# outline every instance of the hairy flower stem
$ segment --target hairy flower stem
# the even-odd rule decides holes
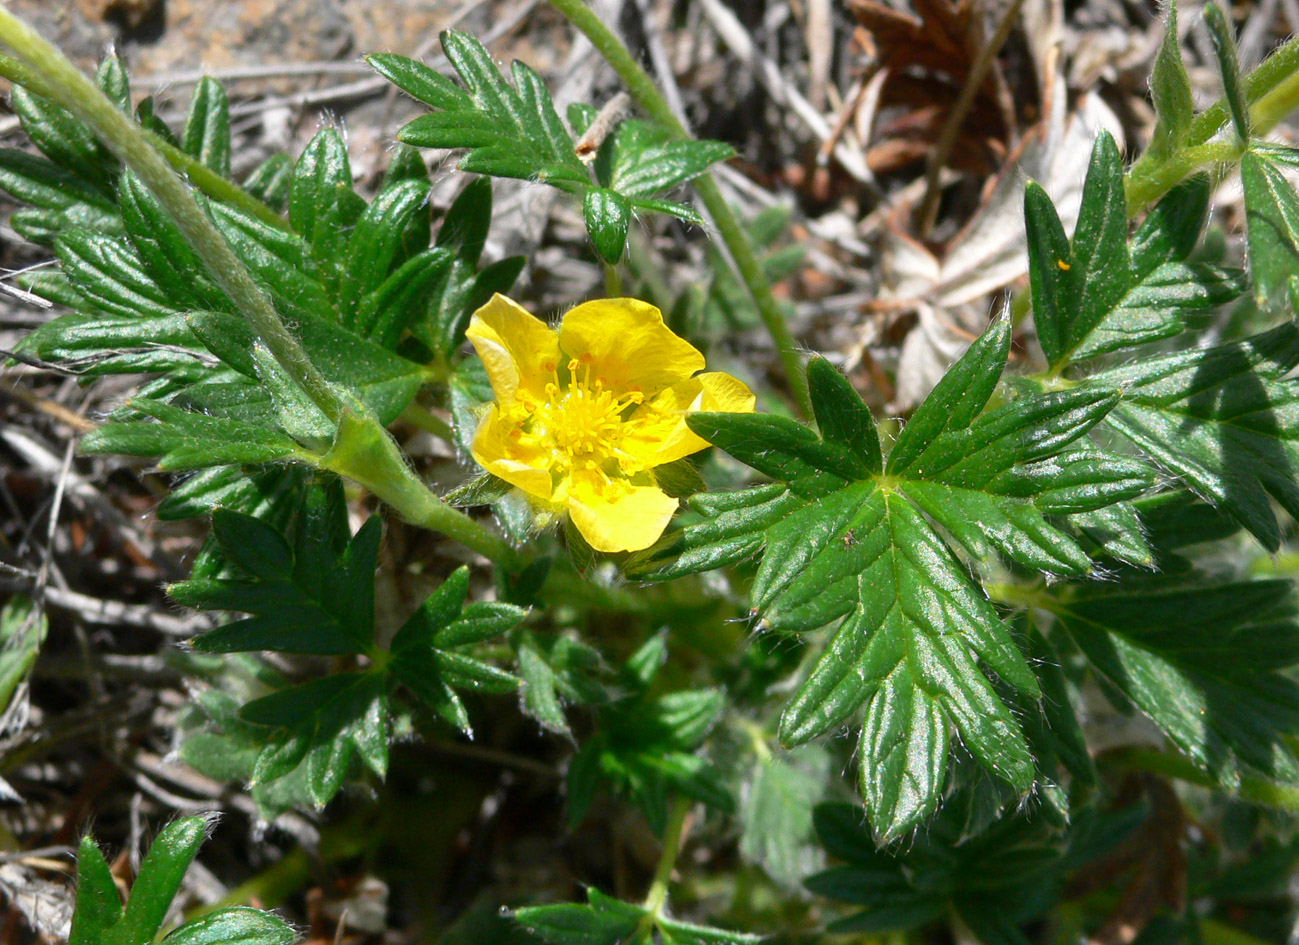
[[[1209,141],[1230,121],[1224,100],[1220,100],[1193,119],[1182,147],[1162,157],[1155,157],[1148,150],[1129,170],[1124,182],[1129,215],[1133,215],[1166,193],[1187,177],[1206,167],[1239,160],[1245,149],[1238,140],[1214,142]],[[1254,135],[1263,136],[1299,105],[1299,36],[1284,44],[1244,79],[1243,85]]]
[[[121,111],[82,73],[62,53],[4,7],[0,5],[0,43],[9,48],[42,84],[41,92],[92,128],[105,145],[127,166],[131,168],[170,215],[193,248],[205,262],[212,277],[238,307],[274,358],[325,414],[336,421],[342,411],[337,397],[276,313],[266,295],[205,214],[191,193],[137,124]]]
[[[315,367],[297,339],[287,329],[264,292],[218,232],[191,193],[137,123],[124,114],[60,52],[0,4],[0,43],[9,48],[34,79],[31,90],[57,103],[88,125],[125,165],[132,169],[174,220],[189,244],[202,258],[216,282],[235,303],[275,359],[312,400],[339,428],[336,440],[322,465],[369,488],[408,522],[443,533],[508,568],[518,557],[509,545],[463,513],[448,506],[411,470],[391,436],[373,419],[345,411],[337,394]]]
[[[749,240],[711,175],[706,172],[694,180],[694,185],[758,311],[760,317],[776,345],[787,380],[798,404],[805,413],[810,413],[810,400],[801,355]],[[631,95],[652,119],[678,138],[690,140],[691,135],[678,119],[660,90],[622,42],[588,6],[584,0],[550,0],[551,5],[585,35],[618,75]]]
[[[672,873],[679,855],[684,832],[685,822],[692,803],[688,798],[678,795],[673,803],[663,838],[663,848],[648,892],[643,904],[644,908],[650,912],[648,918],[656,919],[661,912],[666,901]]]
[[[175,170],[206,195],[237,208],[267,224],[285,232],[291,232],[291,228],[284,218],[238,185],[210,169],[199,161],[148,129],[140,128],[142,132],[152,145],[162,154]],[[10,56],[0,54],[0,76],[46,99],[55,100],[57,93],[43,82],[37,74],[21,61]]]

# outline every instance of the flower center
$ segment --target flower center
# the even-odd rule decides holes
[[[546,386],[547,401],[537,406],[533,415],[536,431],[549,439],[552,455],[557,464],[569,467],[580,464],[599,464],[608,458],[631,459],[620,448],[624,425],[623,416],[627,408],[643,401],[643,396],[638,390],[616,395],[601,377],[592,378],[590,359],[573,359],[568,362],[569,382],[561,386],[556,366],[549,365],[553,379]]]

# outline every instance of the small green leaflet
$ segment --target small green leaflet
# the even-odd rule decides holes
[[[135,945],[156,940],[190,865],[212,824],[206,817],[196,816],[175,820],[159,833],[144,858],[124,908],[115,881],[101,850],[90,836],[82,838],[77,857],[77,888],[69,945]],[[171,931],[163,941],[175,945],[291,945],[299,938],[295,930],[275,914],[247,907],[233,907],[214,910]]]
[[[377,567],[381,524],[375,517],[350,537],[340,488],[309,488],[293,528],[285,533],[250,516],[222,509],[214,514],[214,538],[226,558],[241,573],[234,577],[199,577],[170,587],[171,596],[180,603],[202,609],[240,611],[251,614],[194,639],[195,649],[221,653],[262,651],[363,657],[371,664],[365,670],[339,673],[286,688],[243,705],[239,720],[264,729],[252,776],[255,784],[280,780],[303,768],[310,801],[321,807],[337,792],[357,758],[381,778],[386,773],[391,691],[400,685],[457,729],[469,733],[469,715],[455,689],[502,693],[516,690],[516,678],[473,655],[476,646],[509,630],[523,616],[520,608],[498,603],[465,603],[469,588],[468,570],[459,569],[404,623],[386,650],[375,643],[374,576]]]
[[[48,621],[43,610],[29,598],[15,593],[0,610],[0,714],[9,708],[19,687],[28,677],[44,642],[48,628]]]
[[[1299,231],[1299,197],[1278,166],[1276,156],[1260,148],[1245,153],[1241,161],[1241,180],[1244,194],[1248,245],[1255,300],[1260,307],[1275,310],[1282,308],[1287,300],[1286,291],[1291,279],[1299,275],[1299,246],[1296,242],[1296,235]]]
[[[1025,194],[1025,217],[1034,316],[1040,342],[1051,368],[1058,370],[1071,363],[1180,334],[1194,316],[1204,316],[1239,296],[1243,288],[1243,274],[1190,260],[1207,217],[1211,187],[1206,178],[1196,177],[1174,189],[1156,206],[1129,241],[1121,156],[1112,138],[1103,132],[1094,146],[1073,241],[1067,239],[1050,198],[1039,185],[1029,182]]]
[[[595,247],[605,262],[616,263],[623,255],[633,211],[664,212],[697,225],[703,221],[691,207],[662,199],[661,194],[704,173],[712,164],[729,159],[734,151],[723,142],[680,139],[649,123],[635,120],[621,121],[599,145],[593,160],[595,181],[545,87],[534,71],[516,60],[511,66],[512,86],[500,73],[489,52],[473,36],[449,30],[442,35],[443,48],[463,83],[463,87],[419,62],[392,54],[371,55],[367,61],[385,78],[435,110],[412,121],[399,132],[400,140],[413,146],[469,151],[458,164],[461,170],[493,176],[541,181],[583,198],[585,221]],[[596,116],[593,108],[574,104],[568,112],[574,131],[581,134]]]
[[[812,813],[831,780],[833,767],[831,755],[820,745],[802,745],[790,751],[779,751],[757,761],[741,807],[740,853],[749,861],[759,864],[776,883],[787,889],[796,889],[807,875],[822,865],[818,847],[812,841]]]
[[[951,727],[978,761],[1017,790],[1026,791],[1034,780],[1034,762],[1020,726],[986,674],[993,674],[1031,699],[1039,695],[1038,684],[996,610],[949,542],[976,558],[998,557],[1038,571],[1081,576],[1091,572],[1091,561],[1063,524],[1071,517],[1136,497],[1153,486],[1154,474],[1145,464],[1099,450],[1081,438],[1111,410],[1119,398],[1109,391],[1077,389],[1021,399],[984,413],[1010,352],[1010,325],[1000,319],[974,344],[921,405],[884,462],[872,417],[847,380],[822,359],[812,360],[808,376],[821,437],[792,421],[762,414],[698,414],[687,421],[697,433],[780,484],[694,500],[706,519],[628,561],[629,573],[654,579],[681,573],[683,560],[693,570],[724,565],[764,550],[751,591],[754,611],[774,631],[808,632],[844,618],[781,719],[780,736],[790,746],[826,734],[865,707],[859,779],[873,826],[882,839],[895,839],[933,812],[943,791]]]
[[[1158,120],[1151,138],[1150,153],[1164,156],[1183,144],[1194,113],[1191,85],[1181,53],[1177,22],[1177,7],[1175,2],[1169,2],[1165,19],[1164,36],[1154,62],[1151,78],[1151,93]]]
[[[1201,578],[1185,584],[1144,587],[1126,581],[1121,587],[1074,586],[1059,595],[1051,610],[1097,671],[1149,716],[1184,754],[1229,790],[1239,786],[1242,766],[1289,784],[1299,781],[1299,763],[1285,737],[1299,733],[1299,684],[1285,672],[1299,661],[1299,617],[1289,581],[1277,580],[1209,584]]]

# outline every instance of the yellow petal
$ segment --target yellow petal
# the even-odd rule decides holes
[[[474,313],[466,333],[483,362],[497,400],[506,405],[512,404],[519,390],[535,400],[545,400],[545,387],[560,360],[558,336],[556,332],[516,303],[499,293]]]
[[[638,388],[649,396],[702,370],[705,365],[704,357],[696,348],[672,332],[664,323],[659,308],[634,299],[601,299],[579,305],[565,315],[559,328],[559,343],[566,356],[590,363],[592,380],[601,378],[606,388],[619,393]]]
[[[679,382],[651,399],[626,420],[627,432],[622,442],[622,450],[634,456],[647,468],[675,461],[707,447],[708,443],[690,430],[685,421],[687,414],[698,412],[753,412],[756,397],[744,383],[724,372],[712,372]]]
[[[598,491],[596,482],[586,477],[574,478],[568,496],[568,508],[574,524],[593,549],[603,552],[635,551],[649,547],[662,535],[678,506],[678,501],[668,496],[656,486],[638,486],[620,481],[605,487],[603,494]]]
[[[518,426],[507,419],[496,405],[492,405],[489,413],[480,424],[470,447],[473,457],[487,471],[534,496],[549,500],[552,494],[552,477],[546,465],[547,456],[544,451],[525,437],[517,436]]]

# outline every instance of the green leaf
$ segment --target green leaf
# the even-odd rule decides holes
[[[601,184],[634,201],[648,198],[686,182],[705,172],[712,164],[729,159],[735,154],[731,146],[719,141],[673,139],[666,130],[647,122],[636,120],[623,120],[603,142],[595,160],[596,175]]]
[[[610,265],[616,264],[622,257],[626,244],[631,218],[631,208],[625,197],[615,191],[603,188],[592,188],[586,192],[583,202],[585,223],[593,243],[603,260]]]
[[[211,170],[224,177],[229,177],[231,148],[228,100],[225,90],[221,83],[204,75],[195,87],[181,140],[183,150]]]
[[[276,154],[269,157],[255,168],[244,181],[243,187],[250,195],[278,212],[282,213],[287,209],[294,171],[294,163],[288,155]]]
[[[308,145],[295,165],[289,199],[289,219],[293,229],[311,247],[311,255],[323,278],[323,282],[331,291],[337,288],[347,257],[345,250],[353,227],[366,209],[366,203],[352,190],[352,175],[346,145],[336,129],[327,127],[321,130]]]
[[[104,425],[83,437],[80,447],[86,453],[117,453],[142,456],[158,456],[158,468],[169,471],[181,471],[228,464],[256,464],[288,459],[301,450],[295,442],[277,431],[247,423],[185,410],[156,401],[137,398],[130,402],[131,409],[161,422],[115,422]]]
[[[387,690],[381,672],[347,673],[338,673],[280,691],[245,704],[239,714],[245,721],[274,728],[258,758],[253,776],[255,783],[282,779],[300,766],[304,765],[310,801],[322,808],[338,791],[357,758],[382,779],[387,772],[389,715]]]
[[[660,916],[656,924],[665,945],[757,945],[765,937],[754,934],[695,925]]]
[[[740,853],[749,861],[759,864],[773,880],[785,888],[796,889],[807,876],[821,865],[817,847],[813,844],[812,811],[821,799],[831,778],[832,763],[829,754],[819,746],[806,745],[787,752],[779,752],[758,762],[741,807]]]
[[[279,364],[260,340],[253,347],[253,357],[258,375],[266,392],[270,395],[280,427],[295,440],[319,452],[327,451],[335,431],[335,425],[286,371]]]
[[[0,714],[11,705],[16,691],[29,675],[48,631],[48,621],[43,610],[35,605],[30,598],[16,593],[0,610]]]
[[[1291,278],[1299,274],[1299,203],[1294,188],[1272,161],[1256,153],[1247,152],[1241,160],[1241,180],[1244,192],[1248,246],[1255,301],[1262,308],[1276,311],[1285,305],[1287,287]]]
[[[630,945],[634,941],[631,937],[647,914],[644,908],[612,899],[591,888],[588,891],[589,904],[568,903],[520,908],[514,912],[514,920],[550,945]]]
[[[121,919],[123,908],[114,878],[102,853],[92,837],[86,835],[80,842],[77,859],[77,883],[75,905],[68,945],[101,945],[106,942],[113,926]]]
[[[1248,102],[1244,92],[1238,59],[1234,31],[1222,10],[1216,3],[1208,3],[1204,10],[1204,19],[1210,33],[1223,82],[1225,98],[1235,131],[1240,141],[1247,142],[1251,139],[1251,132]]]
[[[1189,260],[1208,212],[1209,184],[1204,178],[1194,178],[1174,189],[1157,205],[1129,243],[1121,157],[1109,134],[1101,134],[1094,148],[1072,245],[1067,242],[1057,214],[1044,190],[1030,182],[1025,191],[1025,215],[1034,315],[1040,342],[1051,366],[1058,370],[1069,363],[1180,334],[1190,318],[1207,315],[1240,294],[1242,283],[1241,274]]]
[[[863,933],[907,930],[924,927],[958,911],[963,917],[972,906],[982,914],[997,915],[1003,927],[1013,929],[1038,917],[1057,900],[1062,871],[1061,844],[1039,817],[1030,819],[1022,813],[1006,815],[976,837],[964,836],[960,803],[950,804],[929,830],[904,847],[884,850],[875,847],[859,810],[844,804],[822,804],[815,809],[815,825],[827,852],[846,863],[811,877],[806,884],[812,892],[864,908],[860,913],[830,924],[829,931]]]
[[[11,105],[29,138],[51,161],[106,196],[113,193],[112,181],[117,176],[118,160],[99,143],[89,128],[61,107],[16,84],[11,95]]]
[[[422,701],[465,734],[472,735],[467,713],[454,690],[458,688],[497,693],[513,692],[520,680],[502,670],[470,655],[473,647],[506,633],[522,619],[525,611],[511,605],[498,603],[475,603],[464,606],[469,580],[468,569],[463,567],[454,572],[421,606],[398,631],[391,645],[390,673]]]
[[[340,499],[317,488],[309,491],[296,527],[297,539],[292,543],[278,530],[249,515],[220,509],[213,516],[214,536],[227,561],[247,577],[194,579],[170,586],[169,593],[178,603],[201,609],[239,611],[253,616],[224,625],[193,640],[195,648],[209,652],[274,651],[333,655],[370,653],[374,645],[373,587],[381,525],[374,517],[353,536],[340,543],[336,536],[340,528],[346,535],[346,513]]]
[[[1226,584],[1197,582],[1185,586],[1100,588],[1079,586],[1052,607],[1061,623],[1099,673],[1151,718],[1186,756],[1228,789],[1238,786],[1243,766],[1290,783],[1299,779],[1299,764],[1285,738],[1299,731],[1299,686],[1285,671],[1299,662],[1299,648],[1295,645],[1298,615],[1288,581],[1273,580]]]
[[[518,669],[523,685],[523,709],[548,730],[571,737],[571,730],[563,711],[564,703],[591,703],[603,698],[603,691],[591,681],[591,676],[601,665],[600,653],[574,636],[562,636],[540,639],[531,634],[522,634],[516,646]],[[570,797],[570,809],[574,803]]]
[[[847,379],[826,360],[818,357],[809,362],[807,372],[814,414],[822,437],[826,441],[841,444],[854,453],[868,473],[882,473],[882,457],[879,439],[874,420],[865,404]]]
[[[129,78],[122,60],[115,55],[107,55],[100,63],[95,72],[95,83],[105,95],[126,115],[131,115],[131,100]]]
[[[151,845],[140,865],[139,873],[132,888],[122,917],[113,935],[122,943],[151,942],[156,937],[189,867],[205,838],[210,823],[206,818],[195,816],[173,821],[161,831]]]
[[[13,149],[0,149],[0,187],[24,203],[51,210],[66,210],[77,205],[92,205],[106,211],[111,210],[113,203],[104,193],[68,171],[43,158]]]
[[[331,321],[314,317],[302,317],[296,323],[297,333],[304,349],[326,380],[349,391],[385,424],[394,421],[413,399],[423,384],[426,376],[421,366],[387,350],[375,342],[358,336]],[[254,355],[255,339],[246,322],[237,316],[216,312],[193,312],[186,319],[192,331],[209,350],[231,367],[252,380],[260,380],[265,372],[256,366]],[[255,385],[250,385],[251,402],[258,402]],[[262,403],[267,399],[263,391]]]
[[[443,49],[465,85],[463,89],[408,60],[393,55],[373,56],[369,61],[379,72],[438,111],[415,119],[398,133],[401,141],[415,146],[470,150],[460,163],[461,170],[495,176],[548,181],[562,187],[587,183],[587,174],[541,80],[532,70],[517,61],[512,66],[513,87],[504,80],[487,50],[474,37],[454,31],[442,33]]]
[[[1177,24],[1177,8],[1175,2],[1169,2],[1165,18],[1164,36],[1154,62],[1151,78],[1151,92],[1157,118],[1149,149],[1154,156],[1166,156],[1180,147],[1184,142],[1194,111],[1191,86],[1181,53]]]
[[[338,302],[339,314],[345,326],[356,327],[357,311],[362,297],[380,288],[396,264],[401,265],[412,251],[421,252],[426,246],[403,245],[412,224],[422,219],[424,237],[427,242],[427,207],[430,185],[426,180],[406,180],[383,190],[361,215],[356,224],[346,251],[347,261],[340,284]]]
[[[700,509],[710,519],[630,561],[632,573],[657,577],[671,570],[657,565],[667,549],[683,549],[708,562],[765,549],[751,591],[755,614],[771,629],[805,633],[844,618],[781,719],[780,737],[787,744],[800,744],[834,729],[864,707],[861,777],[872,825],[884,840],[900,836],[934,812],[944,788],[949,728],[954,727],[976,760],[1020,792],[1035,779],[1033,759],[1018,723],[988,677],[991,673],[1033,699],[1040,693],[1036,679],[980,585],[948,546],[954,542],[976,558],[993,555],[1042,572],[1086,574],[1092,565],[1075,538],[1060,528],[1070,517],[1133,498],[1153,486],[1154,475],[1143,463],[1075,444],[1115,406],[1117,395],[1078,388],[1017,400],[982,413],[1003,369],[1011,341],[1008,321],[997,321],[949,371],[899,434],[881,475],[863,407],[850,406],[851,388],[824,375],[829,366],[815,365],[823,439],[789,421],[758,415],[702,413],[687,418],[692,429],[710,442],[789,486],[712,498]]]
[[[1299,331],[1287,323],[1262,335],[1206,349],[1183,351],[1118,367],[1090,376],[1087,385],[1121,394],[1121,403],[1106,417],[1104,426],[1131,441],[1162,469],[1178,477],[1206,501],[1218,505],[1271,551],[1279,547],[1280,531],[1268,497],[1275,498],[1292,516],[1299,512],[1299,487],[1293,471],[1299,468],[1299,425],[1293,405],[1299,398],[1299,385],[1282,378],[1299,363]]]
[[[239,906],[220,909],[207,913],[174,930],[163,940],[166,945],[293,945],[299,938],[298,931],[274,914],[249,907]]]

